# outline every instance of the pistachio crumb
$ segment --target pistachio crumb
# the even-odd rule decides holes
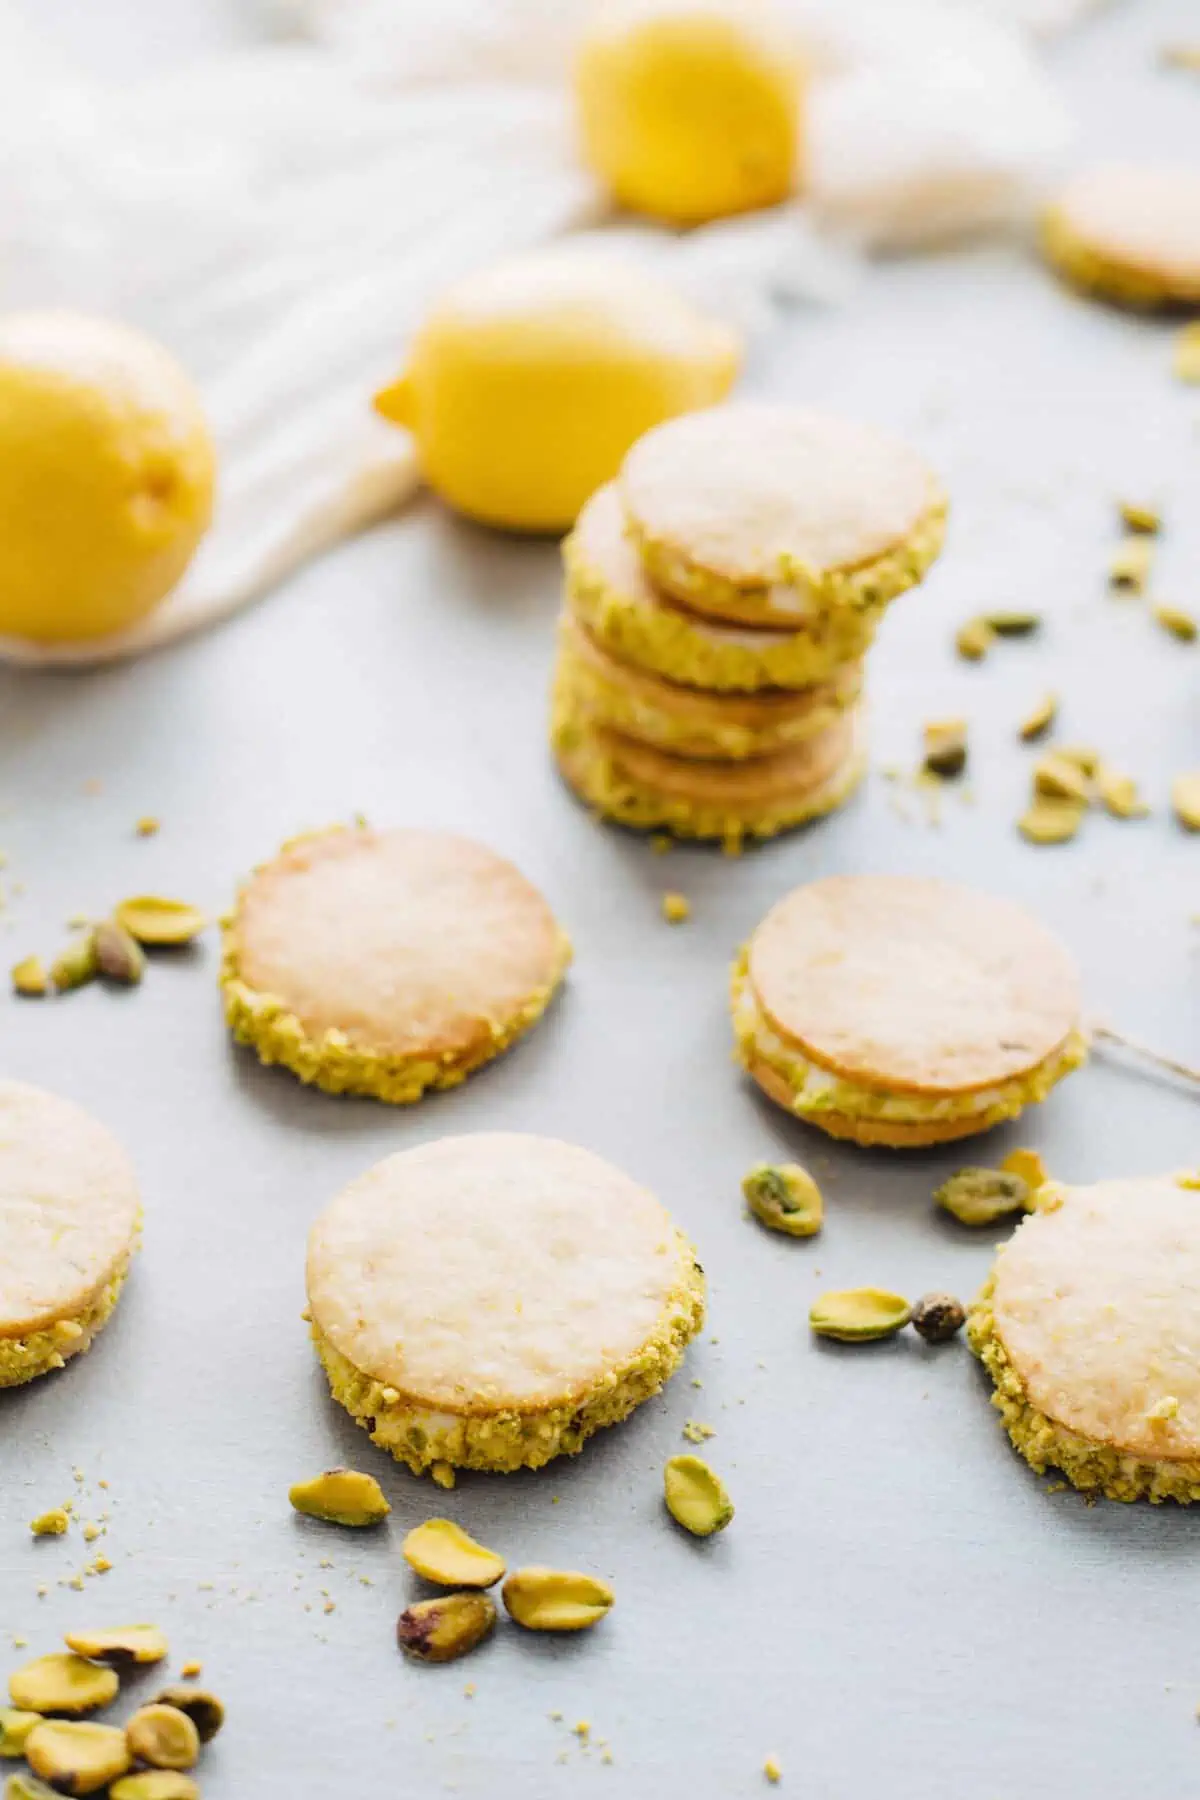
[[[774,1785],[780,1782],[782,1775],[782,1767],[777,1757],[770,1754],[765,1760],[763,1766],[763,1773],[767,1781]]]
[[[1130,532],[1152,535],[1159,533],[1162,527],[1162,518],[1158,509],[1133,502],[1122,501],[1117,504],[1120,520]]]
[[[1153,607],[1152,615],[1156,622],[1177,639],[1184,642],[1191,642],[1195,640],[1200,629],[1195,616],[1184,609],[1160,602]]]
[[[681,1434],[686,1441],[697,1444],[702,1443],[716,1436],[715,1428],[703,1422],[691,1419],[687,1419]]]
[[[670,852],[673,846],[673,840],[668,834],[656,833],[650,837],[650,847],[653,854],[662,855]]]
[[[691,910],[690,902],[683,894],[669,890],[662,895],[661,908],[664,919],[671,923],[681,923],[689,918]]]
[[[11,981],[14,992],[23,997],[42,997],[46,995],[50,985],[48,975],[42,960],[34,954],[24,958],[11,968]]]
[[[1146,534],[1126,536],[1110,556],[1108,576],[1110,586],[1137,594],[1144,592],[1150,574],[1154,545]]]
[[[1175,1419],[1178,1415],[1180,1408],[1178,1399],[1172,1395],[1165,1395],[1149,1408],[1145,1415],[1147,1420],[1152,1423],[1165,1423]]]
[[[150,815],[142,815],[136,822],[135,830],[137,835],[144,838],[151,837],[157,834],[161,827],[161,822],[157,817]]]
[[[1054,723],[1057,715],[1059,702],[1056,694],[1048,691],[1030,711],[1021,722],[1018,728],[1019,735],[1022,740],[1028,742],[1036,741],[1044,735]]]
[[[984,622],[993,633],[1003,636],[1022,636],[1032,634],[1040,628],[1042,621],[1041,615],[1032,611],[1009,610],[999,610],[982,615]]]
[[[955,645],[958,655],[965,660],[974,661],[982,660],[995,642],[995,633],[984,617],[978,616],[964,623],[955,634]]]
[[[1126,819],[1148,816],[1150,808],[1140,797],[1135,779],[1103,767],[1096,778],[1097,794],[1106,811],[1116,818]]]
[[[968,757],[967,722],[958,718],[929,722],[923,726],[923,767],[926,772],[942,778],[952,778],[961,774],[966,766]]]
[[[40,1514],[30,1522],[30,1531],[35,1536],[56,1536],[65,1534],[69,1528],[69,1516],[65,1509],[55,1508]]]
[[[1087,810],[1086,805],[1074,800],[1043,797],[1036,799],[1018,820],[1018,828],[1027,841],[1041,845],[1058,844],[1070,841],[1077,833]]]

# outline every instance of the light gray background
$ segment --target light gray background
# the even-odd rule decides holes
[[[559,563],[552,545],[499,540],[424,506],[335,556],[223,631],[134,666],[77,676],[0,675],[0,841],[9,859],[4,959],[57,946],[66,916],[150,888],[222,908],[241,874],[291,832],[352,814],[472,831],[511,855],[549,894],[578,947],[568,992],[526,1044],[461,1090],[406,1112],[321,1096],[229,1049],[215,1000],[216,945],[153,969],[141,991],[0,1006],[1,1068],[82,1101],[126,1140],[145,1183],[146,1245],[117,1315],[90,1357],[0,1401],[0,1627],[42,1652],[73,1624],[157,1619],[230,1702],[230,1727],[206,1761],[206,1796],[441,1793],[537,1800],[569,1791],[715,1798],[760,1792],[764,1756],[779,1754],[787,1791],[825,1800],[885,1792],[901,1800],[1183,1797],[1200,1769],[1199,1513],[1084,1503],[1035,1479],[1007,1447],[967,1350],[902,1341],[858,1352],[812,1344],[804,1316],[817,1290],[859,1282],[973,1292],[988,1266],[988,1242],[932,1215],[930,1190],[959,1163],[1032,1142],[1067,1179],[1164,1169],[1200,1153],[1195,1098],[1099,1059],[1024,1123],[967,1148],[896,1158],[835,1149],[761,1102],[730,1066],[724,988],[730,953],[788,886],[836,870],[905,870],[954,874],[1028,901],[1076,945],[1094,1009],[1195,1059],[1200,852],[1163,813],[1170,774],[1200,764],[1195,659],[1102,584],[1117,495],[1163,501],[1162,595],[1200,601],[1199,395],[1168,380],[1170,330],[1074,302],[1014,252],[987,249],[881,268],[842,312],[793,316],[757,358],[757,386],[899,425],[925,444],[954,492],[954,530],[939,570],[887,620],[870,674],[876,761],[912,761],[921,719],[961,710],[972,719],[975,806],[948,799],[941,829],[899,819],[879,775],[841,817],[734,863],[704,852],[655,857],[641,840],[596,826],[556,784],[543,739]],[[452,1498],[396,1469],[329,1401],[300,1320],[305,1229],[338,1187],[384,1153],[445,1132],[498,1128],[549,1132],[595,1147],[656,1188],[698,1243],[712,1280],[711,1327],[666,1395],[573,1460],[533,1477],[465,1478]],[[557,1643],[503,1629],[471,1661],[439,1671],[405,1666],[393,1646],[394,1617],[413,1592],[397,1543],[410,1523],[445,1509],[509,1557],[603,1571],[616,1584],[617,1610],[594,1635]],[[1079,36],[1059,57],[1093,146],[1179,152],[1200,144],[1200,83],[1154,70],[1155,47],[1198,21],[1185,1],[1123,9]],[[1061,688],[1069,736],[1094,740],[1144,779],[1156,816],[1136,825],[1095,818],[1069,850],[1033,850],[1014,834],[1031,755],[1014,744],[1014,722],[1047,684]],[[99,64],[177,54],[232,33],[237,13],[201,3],[142,6],[39,0],[39,13]],[[686,1540],[663,1520],[659,1473],[690,1415],[717,1428],[709,1452],[738,1503],[734,1526],[709,1545]],[[810,1244],[779,1241],[743,1218],[737,1183],[750,1161],[787,1152],[815,1168],[828,1196],[827,1228]],[[343,1458],[376,1472],[394,1503],[389,1532],[355,1538],[292,1517],[289,1483]],[[953,624],[982,606],[1043,608],[1046,632],[968,669],[950,651]],[[72,1538],[32,1544],[26,1520],[71,1492],[81,1470],[84,1518],[109,1510],[107,1577],[61,1586],[94,1553]],[[667,884],[690,894],[694,918],[671,930],[657,910]],[[580,1718],[613,1747],[610,1768],[568,1734]],[[146,811],[163,816],[161,837],[139,842],[132,825]]]

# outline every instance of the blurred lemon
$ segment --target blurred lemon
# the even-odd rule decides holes
[[[607,0],[598,8],[580,46],[574,75],[585,157],[623,205],[673,223],[693,224],[777,203],[788,195],[796,181],[803,72],[795,51],[776,14],[753,0]]]
[[[215,454],[198,398],[183,371],[159,344],[113,323],[65,311],[0,316],[0,632],[46,642],[106,635],[133,624],[156,606],[179,580],[212,516]]]
[[[506,261],[460,283],[444,296],[415,337],[407,373],[375,397],[381,415],[414,431],[425,480],[450,505],[484,523],[530,532],[566,530],[591,492],[614,476],[629,446],[656,422],[723,399],[740,369],[741,341],[734,331],[692,309],[673,289],[639,268],[577,251],[553,250]]]

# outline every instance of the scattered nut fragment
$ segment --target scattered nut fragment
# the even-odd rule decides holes
[[[203,1665],[198,1660],[188,1660],[181,1665],[180,1674],[185,1679],[196,1679],[203,1673]]]
[[[1017,821],[1019,830],[1028,841],[1043,845],[1064,843],[1071,840],[1077,833],[1087,810],[1086,805],[1073,800],[1044,797],[1035,800]]]
[[[89,930],[66,946],[50,965],[50,979],[55,989],[61,992],[73,990],[92,981],[98,972],[94,931]]]
[[[1042,621],[1041,615],[1033,612],[1014,610],[1000,610],[983,615],[984,622],[993,633],[1003,636],[1022,636],[1032,634],[1040,628]]]
[[[118,1728],[101,1724],[64,1721],[45,1721],[34,1729],[27,1740],[25,1754],[31,1768],[58,1792],[76,1796],[94,1793],[125,1773],[132,1761],[125,1733]]]
[[[403,1541],[402,1553],[411,1567],[426,1580],[446,1587],[483,1589],[491,1587],[505,1575],[506,1565],[502,1558],[473,1539],[454,1522],[444,1518],[434,1518],[410,1530]]]
[[[927,723],[923,728],[923,768],[929,773],[946,778],[952,778],[962,773],[966,766],[968,757],[967,724],[962,718]]]
[[[63,1535],[68,1531],[70,1522],[68,1513],[62,1507],[49,1510],[38,1516],[30,1522],[30,1532],[36,1536],[56,1536]]]
[[[155,835],[159,832],[161,823],[157,816],[145,815],[137,819],[135,829],[138,837],[150,837]]]
[[[772,1784],[778,1784],[782,1776],[782,1767],[778,1759],[774,1755],[770,1755],[764,1760],[763,1773],[767,1781]]]
[[[0,1758],[18,1758],[24,1756],[24,1745],[31,1731],[42,1722],[42,1715],[36,1712],[5,1708],[0,1708]]]
[[[454,1489],[457,1477],[455,1467],[446,1460],[438,1460],[431,1464],[428,1472],[434,1484],[447,1491]]]
[[[48,975],[41,958],[35,955],[31,955],[22,959],[11,968],[11,981],[14,992],[24,997],[42,997],[46,995],[50,985]]]
[[[611,1586],[597,1578],[578,1572],[557,1570],[540,1566],[531,1566],[514,1572],[504,1583],[502,1595],[505,1606],[512,1618],[525,1628],[538,1631],[575,1631],[593,1626],[611,1610],[615,1597]]]
[[[681,893],[670,891],[663,894],[661,903],[663,917],[667,922],[676,923],[684,922],[690,917],[691,907],[689,900]]]
[[[1152,540],[1144,534],[1125,537],[1110,556],[1108,578],[1111,586],[1139,594],[1143,592],[1149,578],[1154,548]]]
[[[889,1291],[866,1287],[858,1289],[827,1292],[814,1302],[809,1312],[809,1324],[815,1334],[848,1342],[871,1341],[891,1336],[901,1330],[911,1319],[911,1307],[903,1297]]]
[[[1156,622],[1177,639],[1184,642],[1191,642],[1195,640],[1200,628],[1194,615],[1181,608],[1166,604],[1160,603],[1153,606],[1152,615]]]
[[[1031,1198],[1049,1178],[1044,1162],[1039,1153],[1029,1148],[1017,1148],[1007,1154],[1001,1164],[1001,1172],[1018,1176],[1026,1182]]]
[[[116,919],[109,919],[96,926],[94,937],[94,949],[98,973],[107,980],[125,985],[136,985],[141,981],[145,968],[145,955],[137,941]]]
[[[948,1212],[962,1224],[970,1226],[988,1226],[1015,1213],[1027,1211],[1030,1205],[1030,1189],[1027,1180],[1017,1172],[970,1166],[959,1171],[935,1191],[934,1199],[937,1205]]]
[[[1053,754],[1060,760],[1072,764],[1083,775],[1091,780],[1097,777],[1103,765],[1101,753],[1093,747],[1084,745],[1055,745]]]
[[[734,1507],[722,1482],[708,1464],[695,1455],[683,1454],[669,1459],[664,1467],[664,1494],[666,1507],[674,1520],[693,1536],[706,1537],[724,1529],[734,1516]]]
[[[119,1691],[119,1679],[111,1669],[93,1664],[75,1654],[58,1652],[33,1660],[9,1675],[9,1693],[15,1707],[41,1713],[77,1717],[109,1704]]]
[[[976,617],[961,625],[955,637],[955,645],[958,655],[966,660],[981,661],[995,642],[995,633],[983,617]]]
[[[219,1698],[211,1692],[186,1686],[171,1685],[161,1691],[156,1698],[157,1703],[172,1707],[188,1716],[196,1727],[201,1744],[209,1742],[218,1734],[224,1722],[225,1709]]]
[[[1096,778],[1096,790],[1101,803],[1111,815],[1124,819],[1148,816],[1150,808],[1139,796],[1137,784],[1134,778],[1102,767]]]
[[[1183,773],[1172,782],[1171,795],[1172,804],[1177,820],[1188,831],[1200,831],[1200,770]]]
[[[1130,532],[1153,535],[1159,533],[1162,527],[1162,518],[1158,509],[1132,502],[1124,501],[1118,503],[1118,510],[1121,521]]]
[[[1074,762],[1051,751],[1038,759],[1033,768],[1033,789],[1036,796],[1070,800],[1086,805],[1090,802],[1092,791],[1090,783]]]
[[[1018,728],[1020,738],[1027,742],[1035,741],[1043,736],[1054,723],[1057,716],[1059,702],[1056,693],[1047,693],[1031,710],[1021,722]]]
[[[391,1508],[375,1478],[367,1474],[341,1467],[328,1470],[309,1481],[295,1484],[289,1491],[289,1500],[295,1510],[307,1516],[349,1527],[364,1527],[376,1525],[389,1515]]]
[[[1185,383],[1200,383],[1200,321],[1195,321],[1184,326],[1175,340],[1173,366],[1176,377]]]
[[[431,1663],[450,1662],[473,1650],[492,1630],[497,1617],[495,1605],[486,1594],[475,1591],[449,1594],[413,1604],[400,1615],[397,1626],[397,1638],[400,1648],[417,1659]]]
[[[920,1298],[913,1308],[911,1322],[914,1329],[927,1343],[936,1344],[948,1341],[955,1336],[965,1323],[966,1312],[961,1302],[954,1296],[940,1292],[932,1292]]]
[[[750,1212],[766,1227],[794,1236],[807,1237],[819,1232],[823,1221],[823,1202],[820,1190],[812,1176],[800,1166],[790,1163],[779,1165],[761,1163],[754,1166],[743,1179],[742,1191]]]
[[[207,927],[208,920],[198,909],[184,902],[158,896],[147,895],[132,897],[121,902],[114,910],[114,918],[139,944],[155,947],[174,947],[189,943]]]
[[[191,1777],[181,1772],[164,1770],[147,1770],[123,1777],[110,1788],[109,1800],[200,1800],[200,1788]]]
[[[170,1651],[165,1635],[156,1627],[146,1623],[98,1631],[66,1633],[64,1639],[69,1649],[91,1661],[103,1663],[116,1668],[126,1668],[136,1665],[150,1665],[165,1659]]]
[[[13,1773],[9,1776],[4,1790],[5,1800],[60,1800],[60,1796],[55,1791],[31,1773],[22,1770]]]
[[[127,1722],[125,1736],[132,1756],[155,1767],[171,1770],[187,1770],[194,1766],[200,1754],[200,1737],[195,1723],[188,1714],[167,1703],[155,1702],[137,1710]]]

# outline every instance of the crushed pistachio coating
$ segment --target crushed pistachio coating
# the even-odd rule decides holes
[[[178,1771],[156,1770],[144,1770],[121,1778],[110,1789],[109,1800],[200,1800],[200,1790],[197,1782],[188,1775]]]
[[[989,1226],[1000,1220],[1029,1210],[1031,1197],[1028,1183],[1018,1172],[970,1166],[960,1170],[935,1191],[934,1198],[937,1205],[965,1225],[973,1227]]]
[[[823,1221],[823,1200],[820,1190],[812,1176],[798,1164],[775,1165],[761,1163],[754,1166],[743,1179],[742,1189],[748,1208],[758,1220],[769,1228],[792,1236],[807,1237],[820,1231]]]
[[[981,661],[994,644],[996,634],[983,616],[968,619],[958,630],[955,637],[955,647],[959,656],[967,661]]]
[[[114,1309],[128,1271],[127,1257],[86,1311],[75,1319],[64,1319],[22,1338],[0,1339],[0,1388],[22,1385],[48,1372],[63,1367],[70,1357],[86,1352]]]
[[[1049,730],[1056,720],[1059,704],[1057,694],[1048,693],[1025,715],[1018,728],[1018,734],[1023,741],[1030,742],[1038,740]]]
[[[397,1640],[401,1649],[417,1660],[432,1663],[442,1663],[455,1660],[473,1650],[493,1630],[497,1615],[495,1605],[485,1593],[473,1591],[449,1594],[414,1604],[401,1613],[397,1626]]]
[[[105,1787],[128,1770],[132,1760],[125,1733],[118,1728],[100,1724],[65,1721],[43,1721],[28,1737],[25,1753],[31,1769],[57,1791],[71,1795],[88,1795]]]
[[[1172,782],[1171,801],[1178,822],[1188,831],[1200,831],[1200,770],[1181,774]]]
[[[201,1743],[208,1743],[218,1734],[225,1720],[225,1708],[220,1699],[209,1691],[178,1684],[163,1689],[156,1697],[157,1703],[172,1707],[188,1716],[196,1727]]]
[[[505,1575],[506,1567],[503,1558],[479,1543],[452,1521],[435,1517],[410,1530],[402,1543],[402,1553],[409,1564],[422,1578],[438,1585],[455,1588],[490,1588]]]
[[[1087,804],[1071,799],[1042,795],[1035,799],[1017,821],[1018,828],[1027,841],[1041,845],[1061,844],[1072,840],[1077,834],[1088,809]]]
[[[538,1566],[530,1566],[512,1573],[506,1580],[502,1590],[504,1604],[511,1617],[526,1629],[538,1631],[575,1631],[590,1628],[605,1616],[614,1603],[615,1596],[609,1584],[587,1574]]]
[[[289,1492],[289,1502],[295,1510],[310,1517],[348,1527],[360,1528],[376,1525],[389,1515],[391,1508],[375,1478],[367,1474],[338,1466],[306,1482],[294,1484]]]
[[[116,1669],[150,1665],[165,1659],[169,1653],[168,1641],[160,1628],[147,1624],[135,1625],[96,1631],[75,1631],[65,1634],[64,1640],[69,1649],[91,1661],[104,1663]]]
[[[934,1344],[950,1341],[962,1328],[966,1320],[966,1309],[956,1297],[943,1292],[932,1292],[921,1297],[913,1307],[911,1322],[913,1328],[924,1341]]]
[[[11,968],[11,981],[14,992],[23,997],[32,998],[44,997],[50,988],[50,979],[42,959],[34,954],[20,960]]]
[[[694,1536],[707,1537],[724,1529],[734,1516],[734,1507],[721,1480],[704,1460],[692,1454],[682,1454],[669,1459],[664,1468],[664,1496],[667,1509],[677,1523]]]
[[[32,1730],[42,1722],[42,1714],[35,1712],[9,1708],[0,1708],[0,1758],[19,1758],[24,1756],[24,1746]]]
[[[200,1754],[200,1737],[193,1719],[186,1713],[166,1703],[155,1702],[138,1709],[128,1721],[125,1733],[130,1753],[135,1758],[152,1766],[172,1770],[188,1770],[194,1766]]]
[[[209,922],[205,914],[186,902],[155,895],[140,895],[121,901],[114,910],[114,919],[139,944],[154,947],[179,947],[191,942],[205,930]]]
[[[75,1654],[58,1652],[34,1660],[9,1674],[9,1693],[14,1706],[22,1710],[77,1717],[108,1705],[119,1692],[119,1679],[112,1669],[94,1664]]]
[[[847,1342],[875,1341],[895,1335],[909,1323],[912,1313],[910,1303],[899,1294],[871,1287],[831,1291],[819,1297],[810,1308],[809,1323],[814,1334]]]

